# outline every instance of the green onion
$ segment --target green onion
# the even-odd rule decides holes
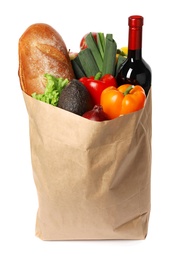
[[[101,55],[102,59],[104,59],[104,55],[105,43],[105,38],[104,33],[97,33],[97,43],[99,51]]]
[[[115,71],[116,76],[117,76],[119,68],[120,68],[123,63],[126,59],[128,57],[119,55],[118,58],[116,66],[116,73]]]
[[[85,49],[80,51],[78,55],[80,62],[85,73],[87,77],[94,76],[95,76],[98,71],[99,73],[99,69],[93,56],[92,51],[88,48]]]
[[[115,74],[116,57],[117,49],[117,45],[114,39],[112,34],[107,34],[106,37],[106,41],[104,53],[104,59],[102,71],[102,75],[108,74],[108,73],[114,76]]]
[[[76,59],[71,60],[71,65],[72,63],[73,70],[77,79],[82,78],[80,77],[85,77],[86,75],[84,71],[78,56],[76,57],[74,58]]]
[[[103,64],[103,60],[101,56],[100,52],[96,43],[92,34],[93,33],[89,33],[86,38],[86,42],[88,47],[91,51],[93,55],[95,60],[98,67],[98,71],[101,71],[102,69]]]

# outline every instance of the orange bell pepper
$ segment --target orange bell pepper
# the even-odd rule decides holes
[[[137,85],[125,84],[123,85],[122,85],[117,88],[112,86],[107,88],[102,92],[101,96],[100,103],[103,108],[103,111],[107,114],[110,119],[113,119],[121,115],[124,115],[133,112],[137,111],[143,108],[146,100],[146,97],[144,89],[141,86]]]

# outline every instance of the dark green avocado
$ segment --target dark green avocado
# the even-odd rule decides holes
[[[58,103],[58,107],[68,111],[74,113],[78,115],[82,115],[86,112],[92,109],[94,105],[90,94],[86,87],[79,81],[76,79],[74,79],[69,82],[69,84],[62,90]]]

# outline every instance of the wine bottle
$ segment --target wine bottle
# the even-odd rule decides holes
[[[147,95],[150,88],[151,87],[151,83],[152,75],[150,66],[146,63],[142,57],[142,29],[144,17],[137,15],[133,15],[128,18],[129,31],[128,40],[128,54],[127,59],[123,62],[118,71],[117,74],[116,78],[118,85],[127,84],[137,85],[141,85],[144,89],[146,94]]]

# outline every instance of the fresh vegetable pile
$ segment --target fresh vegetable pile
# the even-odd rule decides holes
[[[137,111],[143,108],[146,98],[144,90],[141,86],[135,86],[128,84],[118,86],[115,78],[120,67],[127,57],[127,49],[126,47],[118,49],[112,34],[107,34],[105,37],[104,33],[98,33],[90,32],[83,37],[80,43],[80,51],[77,53],[69,52],[69,54],[76,79],[70,80],[62,78],[57,78],[47,73],[43,76],[46,78],[46,88],[43,94],[32,93],[32,97],[36,99],[61,108],[91,120],[99,121],[110,120],[123,115]]]
[[[117,72],[119,68],[122,63],[126,58],[127,53],[126,53],[121,49],[117,49],[117,45],[114,39],[112,34],[107,34],[105,37],[104,33],[95,33],[90,32],[90,33],[85,35],[82,39],[80,45],[80,51],[77,55],[73,55],[72,64],[75,74],[77,78],[94,76],[100,71],[102,75],[109,74],[116,76]]]

